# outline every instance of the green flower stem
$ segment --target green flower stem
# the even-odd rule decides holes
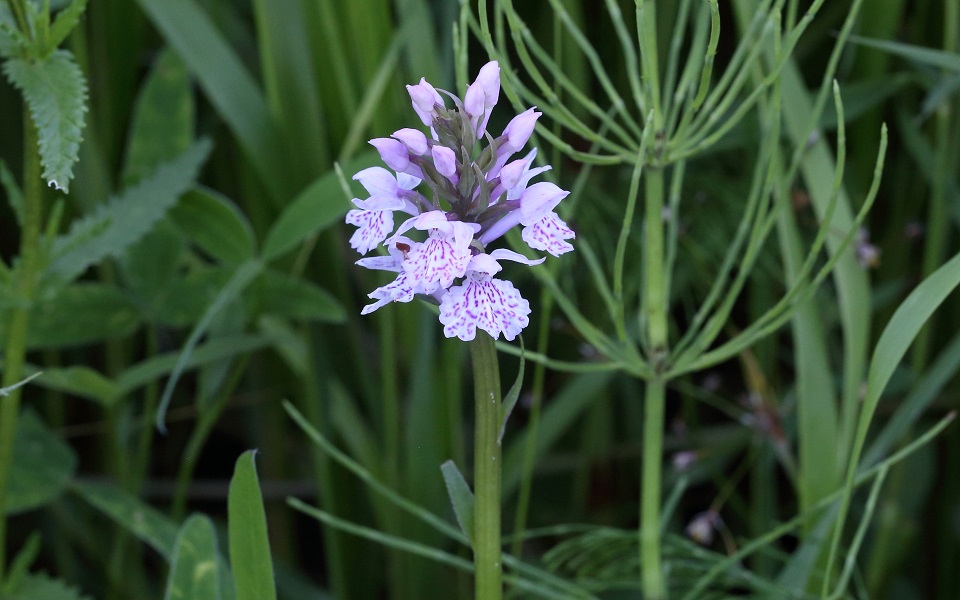
[[[20,247],[20,264],[16,272],[16,295],[19,301],[18,306],[11,311],[9,326],[4,355],[3,387],[8,387],[18,382],[22,377],[26,351],[30,309],[38,277],[39,265],[39,240],[42,216],[41,195],[41,178],[37,134],[36,128],[25,107],[24,112],[24,151],[23,218]],[[10,391],[9,396],[0,397],[0,582],[2,582],[5,570],[7,488],[13,459],[13,445],[16,431],[22,387]]]
[[[665,380],[659,375],[664,369],[668,343],[666,303],[667,294],[665,272],[663,207],[664,203],[663,170],[649,167],[645,174],[644,298],[647,349],[654,375],[646,384],[641,491],[640,529],[639,538],[642,584],[645,600],[660,600],[666,597],[665,583],[662,569],[660,529],[661,473],[665,403]]]
[[[502,595],[501,520],[500,507],[501,485],[501,449],[498,442],[501,398],[498,362],[494,339],[484,332],[477,332],[476,338],[470,343],[476,406],[474,475],[475,497],[475,525],[473,541],[475,572],[475,600],[500,600]]]

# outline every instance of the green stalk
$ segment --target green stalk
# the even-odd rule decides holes
[[[475,526],[473,543],[475,571],[475,600],[498,600],[502,598],[501,520],[500,507],[501,485],[501,449],[498,442],[501,398],[498,362],[494,338],[483,332],[477,332],[477,336],[470,344],[473,371],[476,409],[474,473],[475,498]]]
[[[236,360],[212,405],[205,409],[197,407],[200,412],[197,424],[191,433],[184,451],[182,461],[178,471],[176,485],[172,502],[171,515],[175,523],[180,523],[185,516],[187,495],[192,477],[204,445],[244,375],[246,367],[251,355],[247,354]]]
[[[4,370],[2,387],[8,387],[18,382],[22,377],[26,351],[29,319],[32,300],[39,275],[39,240],[41,228],[42,212],[40,182],[41,178],[37,131],[25,106],[24,111],[24,165],[23,188],[23,217],[20,254],[20,263],[16,279],[16,293],[19,303],[11,312],[8,335],[4,353]],[[0,582],[2,582],[5,570],[7,488],[13,459],[13,448],[22,389],[18,387],[10,391],[8,396],[0,397]]]
[[[666,305],[666,282],[664,270],[664,227],[662,214],[664,203],[663,170],[651,167],[646,173],[645,181],[644,292],[644,308],[649,358],[655,374],[646,384],[641,491],[640,524],[639,541],[642,584],[645,600],[660,600],[666,597],[665,581],[662,570],[660,529],[661,467],[665,405],[665,380],[658,374],[662,371],[667,350],[668,336]]]

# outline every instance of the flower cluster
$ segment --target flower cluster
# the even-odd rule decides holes
[[[512,119],[499,137],[493,138],[485,129],[500,92],[500,68],[495,60],[484,65],[462,99],[435,87],[424,80],[407,87],[414,109],[431,136],[418,129],[403,128],[390,137],[370,140],[390,170],[379,167],[366,168],[354,176],[371,196],[353,201],[357,208],[348,212],[346,222],[357,227],[349,244],[363,255],[383,244],[388,254],[356,261],[363,267],[394,272],[397,278],[368,295],[376,301],[362,309],[365,315],[391,302],[408,302],[419,294],[440,304],[440,318],[446,336],[472,341],[479,327],[496,339],[501,332],[510,341],[529,323],[530,306],[510,281],[494,277],[502,268],[498,261],[507,260],[533,266],[542,262],[503,248],[487,251],[488,246],[518,224],[523,227],[521,237],[530,247],[557,256],[574,249],[567,241],[576,235],[553,211],[568,193],[550,182],[529,183],[550,166],[533,167],[536,148],[520,159],[512,159],[528,142],[540,113],[531,108]],[[395,211],[409,215],[395,230]],[[419,242],[405,236],[415,230],[426,238]],[[453,102],[449,109],[441,92]]]

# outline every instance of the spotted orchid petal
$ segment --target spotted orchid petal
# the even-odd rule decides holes
[[[564,240],[573,239],[577,236],[556,213],[549,211],[538,220],[527,226],[521,231],[521,237],[531,248],[547,252],[552,255],[557,257],[574,249],[572,245]]]
[[[464,284],[452,287],[442,297],[440,307],[440,321],[444,326],[444,335],[467,341],[475,339],[477,328],[485,331],[496,339],[502,333],[505,339],[511,342],[529,323],[530,306],[528,301],[523,298],[511,282],[493,278],[488,274],[476,271],[469,271]]]

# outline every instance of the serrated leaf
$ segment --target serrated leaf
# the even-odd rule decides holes
[[[254,257],[256,245],[253,229],[245,215],[226,197],[212,190],[200,187],[196,187],[186,193],[182,199],[170,212],[170,217],[189,239],[208,255],[226,264],[239,264]]]
[[[210,142],[203,140],[196,143],[176,159],[159,167],[152,176],[146,178],[106,204],[99,207],[90,215],[75,223],[66,235],[58,237],[53,246],[52,261],[45,275],[57,282],[69,282],[84,272],[87,268],[109,256],[120,256],[128,247],[142,238],[154,225],[177,201],[182,193],[191,186],[210,149]]]
[[[58,12],[49,30],[47,50],[51,51],[57,48],[73,30],[79,22],[79,20],[86,8],[87,0],[74,0],[64,9]]]
[[[216,535],[213,524],[207,516],[195,515],[186,520],[178,534],[171,561],[171,568],[164,597],[165,600],[218,600],[221,598],[218,577],[218,562]]]
[[[272,562],[267,531],[267,523],[254,461],[255,451],[247,451],[238,458],[230,485],[228,499],[228,524],[229,552],[238,600],[276,600],[276,595]]]
[[[53,579],[43,574],[30,574],[23,578],[19,586],[9,595],[0,596],[0,600],[89,600],[89,596],[85,596],[78,590],[57,579]]]
[[[441,470],[454,513],[461,530],[472,541],[474,532],[475,498],[468,484],[456,465],[452,460],[447,460],[441,466]]]
[[[70,447],[46,427],[39,417],[31,411],[24,411],[20,417],[14,442],[14,455],[16,459],[12,464],[7,493],[7,514],[13,514],[43,506],[58,496],[66,486],[75,472],[77,461],[77,457]]]
[[[193,134],[194,104],[189,75],[182,61],[172,51],[164,50],[157,57],[148,76],[139,93],[132,118],[125,159],[125,166],[122,180],[127,184],[133,183],[149,173],[158,165],[174,158],[189,147]]]
[[[128,335],[136,329],[140,323],[139,311],[119,288],[112,285],[88,282],[81,282],[63,288],[54,296],[36,303],[31,315],[28,342],[29,348],[60,348],[85,344]],[[10,322],[0,310],[0,338],[5,336]]]
[[[309,281],[274,270],[267,270],[262,274],[256,290],[259,302],[259,312],[263,314],[279,315],[295,319],[328,322],[343,322],[346,317],[345,309],[333,295]]]
[[[273,224],[264,241],[262,252],[264,259],[269,261],[279,257],[293,249],[304,240],[342,219],[353,206],[344,195],[336,172],[332,170],[316,180],[297,196],[284,210]],[[343,171],[348,177],[364,168],[380,164],[380,157],[375,153],[366,153],[344,164]]]
[[[45,58],[32,61],[17,57],[8,59],[4,64],[3,69],[8,79],[23,95],[37,130],[40,156],[44,177],[50,185],[67,193],[70,181],[73,177],[72,168],[77,159],[84,125],[84,115],[86,111],[87,85],[83,74],[70,52],[65,50],[56,50]]]

